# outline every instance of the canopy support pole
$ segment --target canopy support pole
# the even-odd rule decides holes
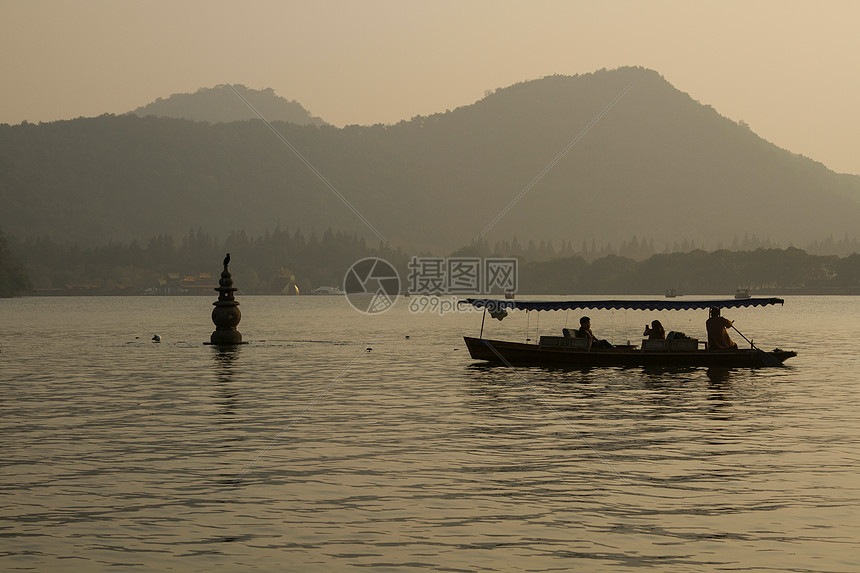
[[[483,338],[484,321],[486,316],[486,307],[484,307],[484,309],[482,317],[481,329],[480,333],[479,338]]]

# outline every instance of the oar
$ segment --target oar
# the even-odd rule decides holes
[[[753,349],[760,353],[762,359],[766,366],[781,366],[782,362],[774,356],[768,353],[763,351],[755,346],[755,344],[742,333],[732,324],[732,328],[745,340],[750,344]]]

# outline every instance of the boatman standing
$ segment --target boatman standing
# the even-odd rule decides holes
[[[706,323],[706,327],[708,338],[708,350],[717,350],[738,349],[737,344],[732,341],[727,332],[727,328],[732,326],[732,322],[721,316],[719,307],[712,307],[710,310],[710,316]]]

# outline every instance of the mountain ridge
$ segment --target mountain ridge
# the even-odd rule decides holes
[[[325,121],[318,117],[312,116],[299,102],[276,95],[272,88],[257,90],[238,84],[231,85],[220,84],[210,88],[201,88],[192,93],[176,93],[165,99],[160,97],[155,100],[128,113],[142,117],[150,115],[216,123],[256,119],[257,115],[239,97],[243,98],[269,121],[282,121],[305,125],[328,125]]]
[[[394,246],[443,254],[470,242],[512,201],[632,82],[632,88],[530,188],[487,234],[488,240],[518,238],[617,243],[634,235],[662,243],[683,239],[727,243],[749,232],[790,246],[856,232],[860,218],[860,177],[834,173],[821,164],[778,147],[672,86],[653,70],[632,67],[572,76],[550,76],[498,89],[473,104],[388,125],[334,127],[274,121],[271,125]],[[292,151],[258,121],[203,123],[167,118],[108,115],[39,125],[0,126],[0,198],[7,207],[0,216],[0,227],[15,236],[52,235],[66,240],[95,242],[146,238],[162,232],[182,234],[196,227],[221,235],[240,228],[256,235],[277,226],[321,230],[328,227],[375,236]]]

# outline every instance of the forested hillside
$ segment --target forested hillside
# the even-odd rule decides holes
[[[777,147],[671,86],[658,73],[636,67],[576,76],[554,76],[499,89],[472,105],[391,125],[334,127],[275,122],[274,126],[394,247],[443,254],[475,238],[628,85],[632,88],[495,225],[486,238],[581,242],[618,243],[634,235],[661,246],[685,239],[712,249],[749,234],[783,245],[804,245],[833,236],[854,238],[860,225],[860,176],[833,174],[825,166]],[[162,233],[179,234],[197,228],[221,237],[232,229],[244,229],[252,236],[280,226],[309,232],[332,228],[376,239],[360,219],[300,159],[259,120],[212,124],[167,118],[107,115],[35,125],[0,126],[0,226],[15,237],[46,237],[86,245],[146,238]]]

